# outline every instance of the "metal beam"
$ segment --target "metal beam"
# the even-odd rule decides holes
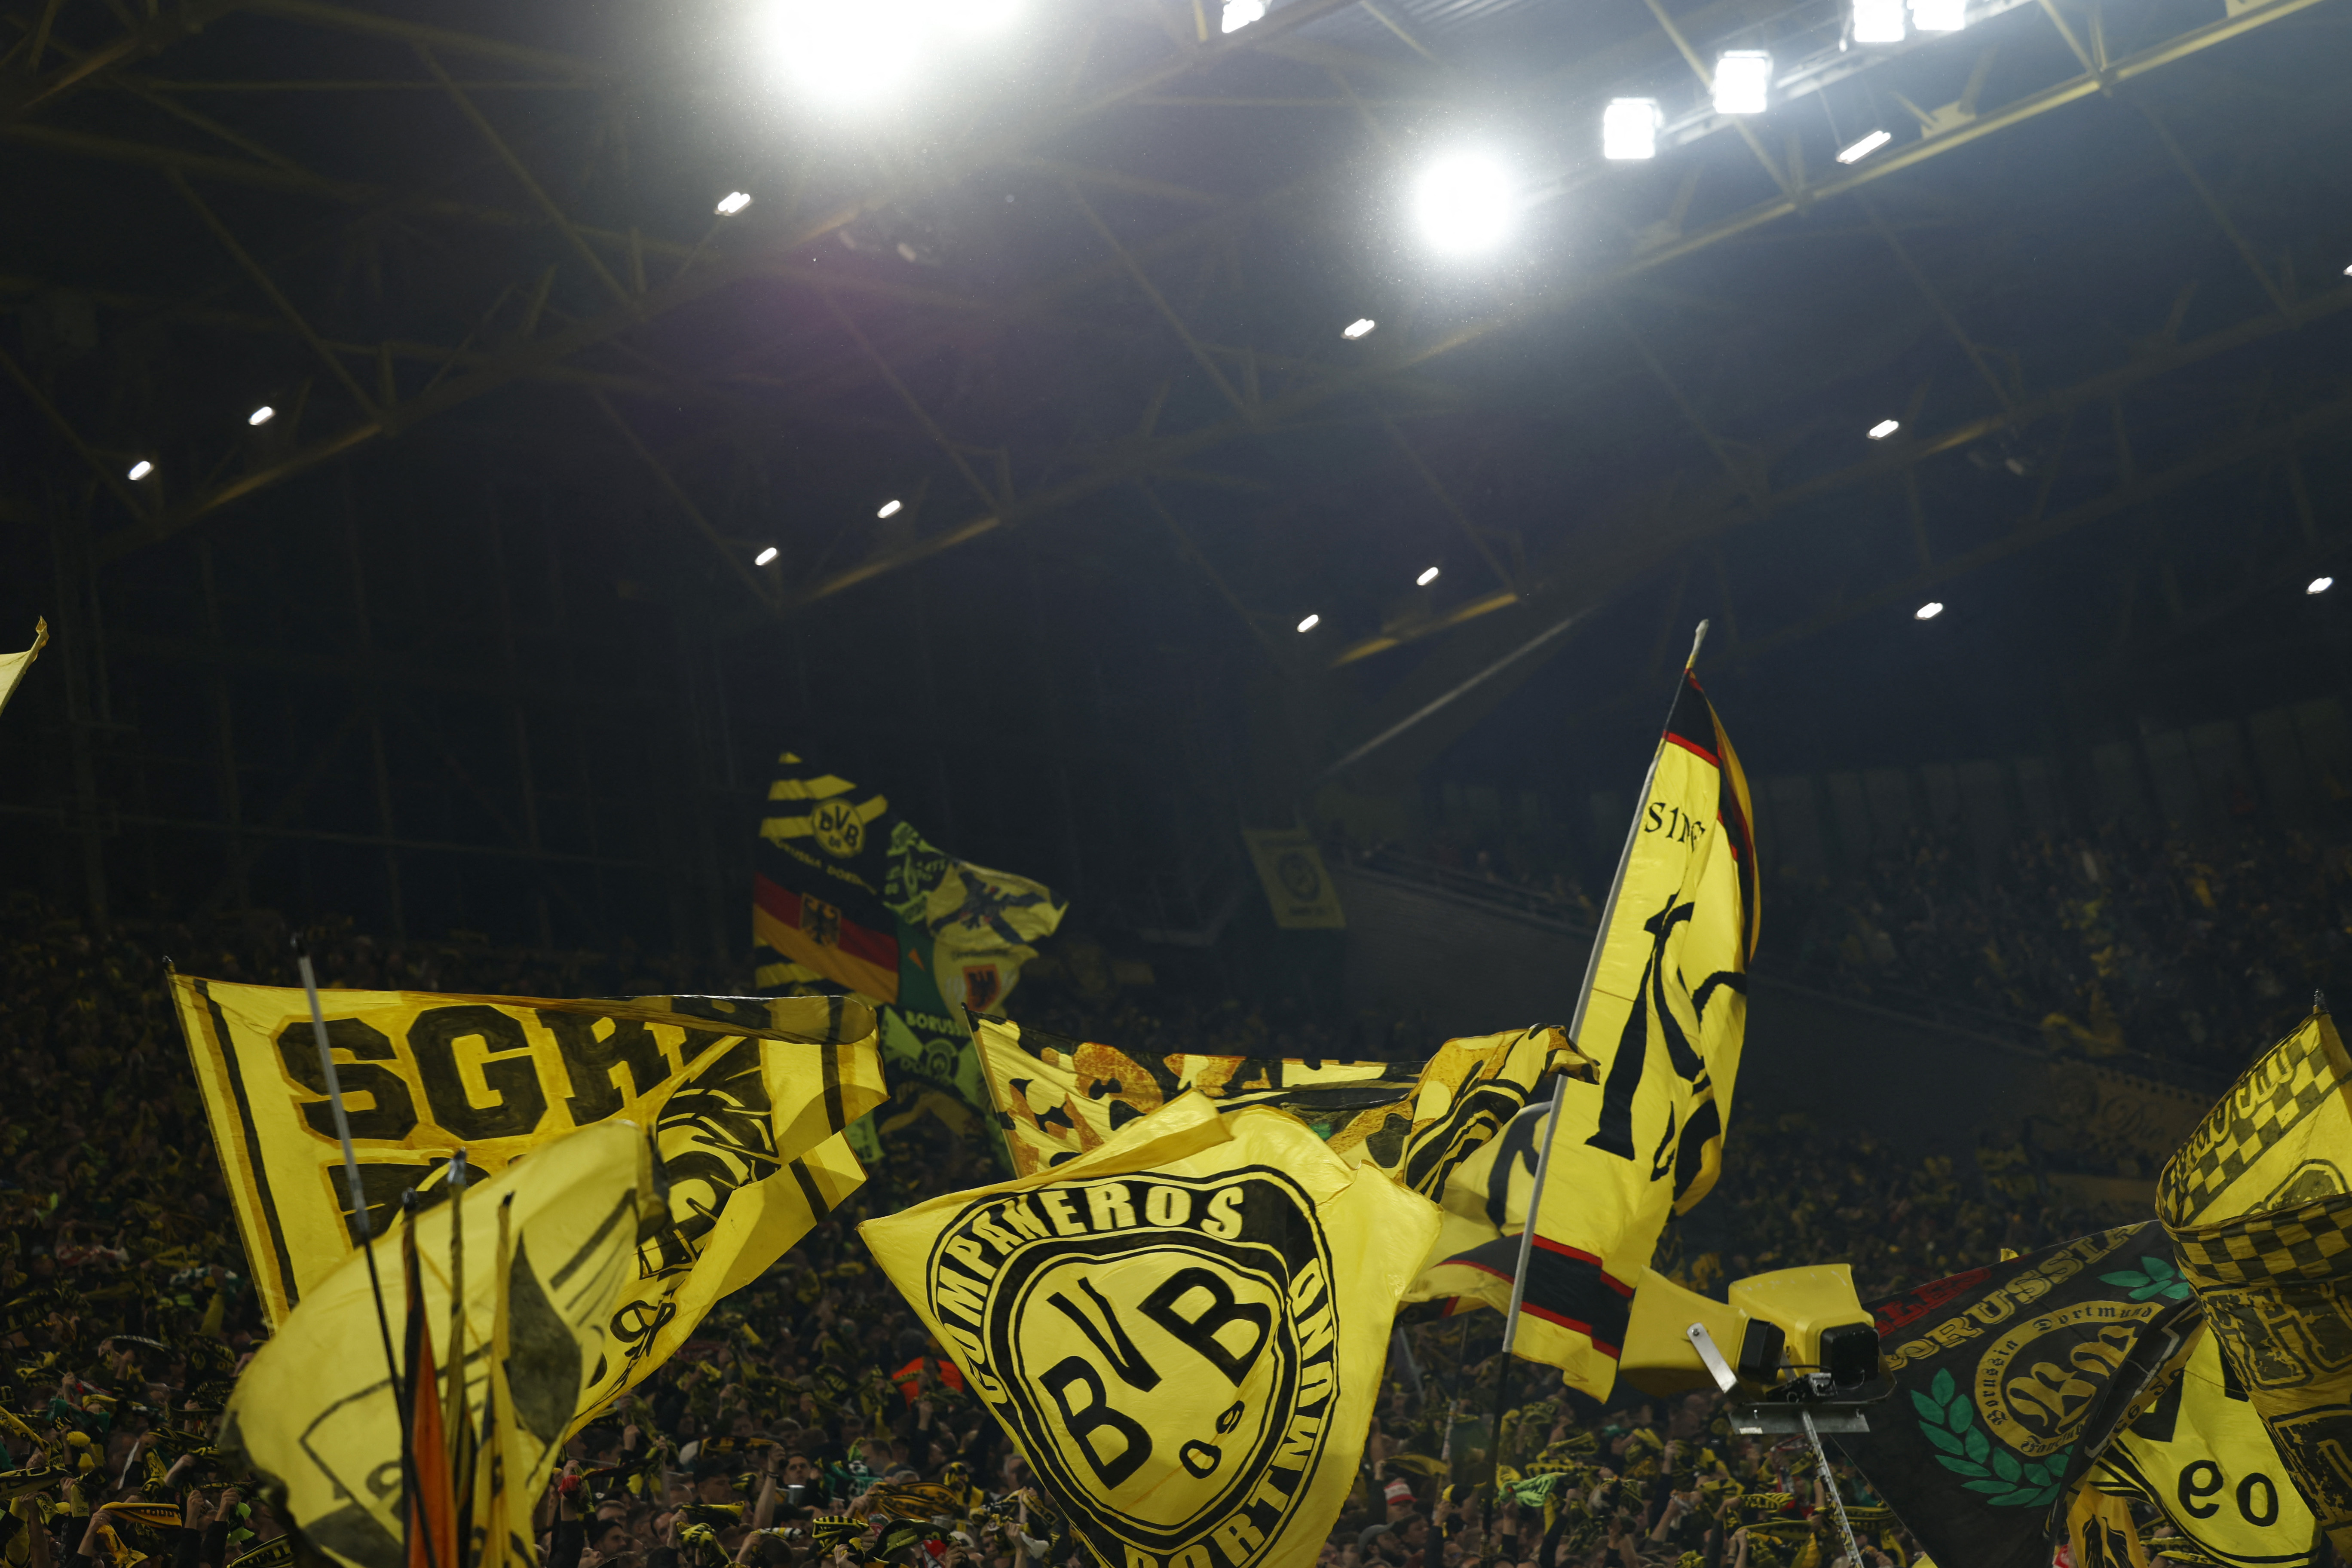
[[[861,350],[928,437],[943,452],[984,508],[994,510],[1011,498],[995,494],[971,467],[959,447],[944,433],[886,360],[829,292],[821,296],[836,322]]]
[[[1516,599],[1517,586],[1513,575],[1494,554],[1481,534],[1452,494],[1391,419],[1383,413],[1380,424],[1391,442],[1403,457],[1505,590]]]
[[[644,443],[635,431],[601,393],[591,392],[590,398],[655,477],[659,487],[771,614],[781,608],[779,595],[748,562],[742,560],[740,552],[712,524],[658,458]]]
[[[127,62],[146,58],[192,35],[239,6],[245,0],[183,0],[182,4],[151,15],[105,44],[85,52],[50,74],[12,92],[0,92],[0,123],[21,119],[79,88],[90,85]]]
[[[2091,524],[2161,498],[2184,486],[2249,459],[2287,450],[2310,438],[2352,426],[2352,396],[2328,402],[2264,429],[2233,435],[2163,468],[2125,479],[2109,494],[2010,532],[2000,539],[1885,586],[1801,623],[1727,650],[1727,658],[1744,664],[1873,611],[1909,602],[1937,587]]]
[[[2286,295],[2269,272],[2222,204],[2202,178],[2153,107],[2136,98],[2132,102],[2148,122],[2173,163],[2179,169],[2206,211],[2276,308],[2284,313],[2292,308]]]
[[[772,274],[791,256],[866,214],[949,187],[972,174],[1025,154],[1031,148],[1125,102],[1202,69],[1271,43],[1355,0],[1297,0],[1240,34],[1213,41],[1130,76],[1070,108],[1044,111],[960,157],[939,159],[925,174],[886,185],[795,228],[781,239],[708,262],[601,314],[513,350],[471,374],[406,401],[384,426],[362,424],[323,438],[151,524],[116,533],[101,542],[100,560],[110,562],[173,535],[221,508],[388,434],[458,406],[746,278]],[[995,526],[992,521],[958,531],[958,537],[974,537]]]
[[[419,43],[415,53],[544,216],[582,258],[596,279],[625,310],[633,307],[636,297],[614,277],[562,210],[455,80],[442,68],[429,47]]]
[[[133,517],[146,519],[152,512],[113,464],[107,463],[85,443],[73,426],[15,359],[0,348],[0,370],[14,383],[92,473]]]
[[[1204,349],[1136,260],[1072,184],[1065,183],[1066,192],[1096,233],[1118,258],[1129,277],[1154,308],[1227,402],[1245,420],[1254,418],[1254,405],[1234,389]]]
[[[264,294],[329,372],[346,390],[369,425],[380,428],[383,416],[373,400],[343,363],[340,356],[331,352],[285,295],[207,205],[195,193],[177,169],[168,170],[166,177],[239,267]]]

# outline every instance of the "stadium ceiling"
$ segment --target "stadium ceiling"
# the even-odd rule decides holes
[[[2302,454],[2342,436],[2352,392],[2326,369],[2352,298],[2352,196],[2341,162],[2347,13],[2339,0],[1978,0],[1963,32],[1857,46],[1837,0],[1553,5],[1525,0],[1286,0],[1228,36],[1207,0],[1028,1],[998,37],[939,47],[907,81],[820,109],[793,79],[776,8],[725,4],[651,21],[553,8],[335,5],[318,0],[17,0],[0,22],[0,153],[19,219],[0,247],[0,305],[19,319],[0,373],[47,429],[44,477],[87,498],[91,556],[101,572],[200,530],[230,530],[289,481],[457,422],[521,463],[604,472],[656,493],[740,627],[792,616],[1078,508],[1150,529],[1295,679],[1421,653],[1348,723],[1370,735],[1541,632],[1649,590],[1675,619],[1691,582],[1761,583],[1827,549],[1846,564],[1775,585],[1723,645],[1734,661],[1763,657],[2248,463],[2281,473],[2318,552]],[[1475,143],[1513,169],[1528,202],[1515,235],[1483,257],[1432,255],[1412,232],[1403,195],[1430,157]],[[1769,48],[1778,84],[1769,114],[1720,116],[1706,100],[1712,61],[1725,48]],[[1660,100],[1659,155],[1638,164],[1599,158],[1601,106],[1627,94]],[[2199,574],[2155,558],[2178,625],[2199,614]],[[1864,550],[1814,536],[1863,514],[1883,519]],[[0,503],[28,516],[47,504],[21,466]],[[1872,129],[1891,140],[1851,165],[1835,155]]]

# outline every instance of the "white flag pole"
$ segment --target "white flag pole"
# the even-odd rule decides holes
[[[1600,917],[1587,966],[1568,1031],[1570,1043],[1581,1048],[1583,1026],[1627,869],[1657,770],[1659,750],[1654,748]],[[1564,1078],[1555,1081],[1545,1139],[1539,1153],[1527,1218],[1522,1232],[1502,1342],[1503,1354],[1509,1355],[1514,1348],[1543,1194],[1559,1131]],[[1697,626],[1688,659],[1676,684],[1675,702],[1679,703],[1684,684],[1695,664],[1709,626],[1704,620]],[[1672,704],[1666,721],[1671,723]]]

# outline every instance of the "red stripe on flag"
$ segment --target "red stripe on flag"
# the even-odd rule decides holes
[[[1718,757],[1695,742],[1680,735],[1668,732],[1663,738],[1666,742],[1679,746],[1706,761],[1710,765],[1719,769],[1721,764]]]
[[[1613,1361],[1620,1358],[1621,1348],[1594,1337],[1591,1326],[1531,1303],[1524,1303],[1521,1311],[1559,1326],[1587,1336],[1597,1350]]]
[[[1633,1287],[1622,1282],[1608,1274],[1598,1257],[1547,1238],[1538,1234],[1534,1238],[1534,1245],[1554,1253],[1593,1266],[1607,1287],[1621,1297],[1630,1299],[1634,1293]]]

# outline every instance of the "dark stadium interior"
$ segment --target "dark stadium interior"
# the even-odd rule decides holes
[[[659,7],[447,0],[0,0],[0,653],[53,637],[0,717],[0,1048],[49,1127],[0,1118],[9,1226],[49,1289],[109,1247],[167,1252],[258,1329],[213,1186],[191,1217],[152,1217],[181,1180],[213,1184],[202,1118],[158,980],[167,956],[185,971],[290,984],[289,932],[306,932],[327,984],[527,996],[751,990],[753,829],[785,749],[884,793],[932,844],[1050,885],[1069,909],[1011,1004],[1015,1016],[1134,1049],[1418,1059],[1449,1037],[1567,1016],[1658,723],[1695,626],[1708,624],[1697,672],[1739,748],[1754,799],[1763,881],[1746,1078],[1723,1194],[1667,1234],[1678,1276],[1852,1258],[1865,1298],[2122,1219],[2146,1217],[2156,1166],[2229,1079],[2352,973],[2352,0],[1979,0],[1958,33],[1851,40],[1848,0],[1281,0],[1222,33],[1220,0],[1028,0],[994,33],[906,40],[816,92],[796,68],[788,6],[696,0]],[[845,1214],[734,1303],[765,1349],[723,1348],[637,1417],[667,1442],[716,1430],[772,1380],[921,1364],[917,1324],[858,1258]],[[1729,1539],[1664,1504],[1672,1454],[1572,1538],[1490,1513],[1469,1533],[1380,1542],[1368,1497],[1335,1568],[1827,1564],[1786,1536]],[[760,1429],[851,1475],[940,1478],[950,1457],[992,1493],[1005,1450],[983,1418],[932,1453],[932,1373],[834,1389]],[[1555,1398],[1501,1450],[1528,1461],[1585,1433],[1631,1465],[1705,1440],[1706,1411]],[[1517,216],[1491,247],[1433,245],[1412,210],[1433,160],[1476,149],[1512,181]],[[1345,931],[1277,930],[1244,829],[1312,831],[1348,911]],[[1413,1319],[1420,1363],[1373,1462],[1443,1448],[1437,1389],[1496,1347]],[[911,1168],[877,1173],[857,1213],[996,1178],[943,1117],[906,1130]],[[1769,49],[1788,73],[1764,115],[1716,114],[1701,84],[1721,49]],[[1631,95],[1661,106],[1657,156],[1600,156],[1602,109]],[[1809,1492],[1784,1454],[1723,1459],[1751,1492]],[[671,1568],[642,1516],[628,1568]],[[15,1342],[34,1358],[89,1344],[64,1331]]]

